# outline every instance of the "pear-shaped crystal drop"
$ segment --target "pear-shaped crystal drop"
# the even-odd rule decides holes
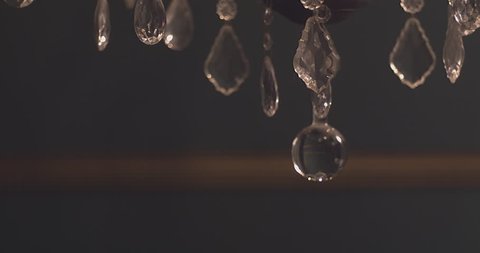
[[[168,7],[166,16],[167,22],[165,33],[165,37],[164,41],[167,46],[171,49],[176,50],[182,50],[188,46],[191,41],[193,36],[194,24],[192,12],[188,0],[173,0]]]
[[[304,82],[308,88],[316,92],[317,92],[335,76],[340,66],[340,59],[332,39],[323,22],[324,19],[315,15],[308,19],[299,42],[293,62],[294,69],[298,75]]]
[[[345,166],[347,158],[347,153],[345,144],[345,140],[341,133],[324,121],[319,123],[315,123],[304,129],[297,135],[292,144],[292,158],[295,169],[297,173],[311,181],[321,182],[330,180]]]
[[[446,38],[443,50],[443,60],[448,79],[449,79],[452,84],[456,82],[456,81],[460,75],[463,66],[465,55],[465,51],[463,43],[463,38],[459,26],[457,22],[454,18],[450,10],[449,15],[448,27],[446,34]]]
[[[229,95],[238,90],[239,86],[247,79],[249,72],[249,63],[246,57],[242,46],[231,25],[227,24],[224,24],[215,40],[204,66],[204,73],[211,83],[215,86],[216,90],[226,95]]]
[[[107,0],[97,0],[97,5],[95,11],[94,27],[95,31],[95,36],[97,44],[98,51],[103,51],[107,46],[109,42],[111,27],[110,20],[110,16],[109,5]]]
[[[265,56],[264,58],[260,81],[261,95],[262,103],[262,107],[265,114],[269,117],[273,117],[278,109],[279,101],[279,97],[277,80],[275,70],[272,62],[270,56]]]
[[[424,6],[424,0],[401,0],[400,4],[404,11],[410,13],[410,14],[414,14],[420,12]]]
[[[162,0],[137,0],[135,7],[134,14],[134,25],[137,36],[142,42],[148,45],[153,45],[159,43],[163,37],[165,29],[166,19],[166,15],[164,6]]]
[[[460,29],[464,35],[468,35],[474,32],[478,28],[480,27],[480,0],[449,0],[449,4],[452,8],[453,14],[455,19],[460,25]]]
[[[28,6],[35,0],[4,0],[7,4],[13,7],[19,8],[23,8]]]
[[[423,29],[419,21],[415,17],[411,17],[407,21],[390,55],[390,66],[394,73],[398,76],[402,83],[413,89],[424,83],[427,77],[430,75],[434,68],[436,60],[435,54]]]
[[[124,1],[126,8],[130,10],[134,8],[136,0],[124,0]]]

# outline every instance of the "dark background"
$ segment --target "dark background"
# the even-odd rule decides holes
[[[163,45],[151,47],[140,44],[133,31],[131,11],[124,10],[123,1],[111,1],[112,34],[111,43],[105,52],[97,53],[93,38],[93,21],[94,1],[39,0],[28,8],[19,10],[0,5],[0,116],[0,155],[5,156],[105,155],[200,152],[288,153],[293,138],[299,130],[310,123],[311,117],[309,98],[306,89],[293,71],[292,60],[302,27],[277,15],[273,26],[274,54],[281,94],[280,112],[272,119],[265,118],[261,110],[258,83],[262,53],[261,6],[258,1],[239,1],[239,14],[234,24],[251,62],[251,76],[237,93],[229,97],[217,93],[203,75],[203,62],[221,25],[215,13],[215,1],[192,0],[196,29],[193,45],[183,52],[170,51]],[[332,252],[478,252],[480,198],[479,191],[454,190],[340,191],[276,191],[116,192],[5,192],[0,194],[0,252]],[[342,57],[342,69],[334,83],[334,104],[329,121],[347,137],[351,152],[388,153],[474,153],[480,150],[478,83],[478,33],[464,39],[468,59],[457,85],[450,85],[445,76],[441,55],[446,26],[446,1],[428,1],[424,11],[418,15],[439,58],[434,72],[425,85],[413,91],[400,83],[388,66],[388,56],[407,16],[396,1],[377,0],[346,21],[329,27]]]

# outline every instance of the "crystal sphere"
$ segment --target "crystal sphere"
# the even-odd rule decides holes
[[[23,8],[28,6],[34,1],[32,0],[4,0],[7,4],[13,7],[19,8]]]
[[[297,173],[311,181],[321,182],[330,180],[340,171],[343,169],[347,159],[347,153],[345,144],[345,140],[341,133],[326,123],[315,123],[301,131],[294,140],[292,146],[292,158],[295,169]]]
[[[414,14],[419,12],[423,9],[424,5],[424,0],[401,0],[400,6],[404,9],[404,11],[411,14]]]
[[[313,10],[320,8],[321,4],[322,6],[324,2],[324,0],[301,0],[301,2],[306,9]]]
[[[219,17],[221,20],[230,21],[234,19],[236,17],[237,13],[237,5],[235,1],[233,0],[219,0],[217,4],[217,8],[216,12]]]

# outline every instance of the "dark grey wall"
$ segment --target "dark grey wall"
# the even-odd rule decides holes
[[[281,101],[279,114],[273,119],[266,119],[260,110],[258,83],[261,56],[261,9],[258,1],[241,1],[239,13],[235,26],[251,62],[251,75],[239,92],[229,97],[225,97],[216,92],[203,75],[203,63],[221,23],[216,18],[214,1],[191,1],[195,12],[196,32],[192,46],[183,52],[172,52],[163,46],[147,47],[138,42],[132,27],[132,13],[125,10],[122,1],[112,1],[112,43],[104,53],[97,53],[93,42],[92,19],[95,1],[70,1],[53,0],[36,2],[28,8],[19,10],[0,5],[0,29],[3,35],[0,45],[0,113],[2,120],[0,127],[0,150],[1,154],[114,153],[134,153],[201,150],[206,151],[224,150],[237,151],[288,151],[294,135],[310,121],[310,107],[306,90],[292,69],[292,59],[302,27],[277,15],[274,24],[274,58],[280,83]],[[477,115],[479,87],[476,67],[478,60],[477,33],[465,39],[467,54],[466,67],[457,85],[450,85],[445,77],[441,60],[437,60],[437,68],[424,86],[413,91],[401,85],[389,68],[386,60],[406,17],[396,1],[373,1],[371,6],[344,22],[330,27],[343,61],[343,68],[334,82],[334,104],[330,121],[345,134],[353,151],[475,151],[480,149],[480,137],[476,131],[480,124]],[[420,17],[439,57],[441,52],[446,26],[446,1],[429,1]]]
[[[459,191],[453,192],[444,191],[432,192],[419,191],[405,192],[303,192],[241,192],[157,193],[128,194],[124,193],[42,194],[12,194],[1,197],[3,206],[0,211],[1,252],[67,252],[71,253],[116,252],[146,253],[157,252],[230,252],[234,253],[295,252],[326,252],[345,253],[349,252],[382,253],[426,252],[439,253],[464,252],[478,252],[480,248],[478,237],[480,230],[478,215],[480,209],[478,192]]]

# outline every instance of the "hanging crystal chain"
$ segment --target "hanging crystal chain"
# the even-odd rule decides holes
[[[260,80],[261,102],[263,111],[266,116],[270,117],[274,116],[278,109],[279,103],[279,95],[277,79],[274,65],[271,58],[272,53],[271,52],[273,44],[272,35],[271,37],[270,29],[273,19],[272,0],[265,1],[265,8],[263,18],[264,28],[263,45],[264,51],[264,55],[261,74]]]
[[[306,22],[293,62],[294,69],[305,84],[311,91],[311,96],[313,116],[312,124],[298,133],[292,144],[292,160],[296,172],[310,181],[322,182],[330,180],[344,168],[347,158],[347,154],[344,137],[340,132],[328,124],[327,119],[332,100],[332,94],[331,81],[339,70],[340,64],[340,58],[337,52],[332,38],[325,25],[331,16],[330,9],[325,5],[323,0],[300,0],[305,8],[313,11],[313,15]]]
[[[206,77],[213,85],[217,91],[227,96],[232,94],[237,91],[249,75],[249,63],[239,39],[236,34],[233,27],[230,23],[237,16],[237,3],[233,0],[219,0],[217,4],[217,14],[224,23],[213,43],[212,47],[204,65],[204,72]]]

